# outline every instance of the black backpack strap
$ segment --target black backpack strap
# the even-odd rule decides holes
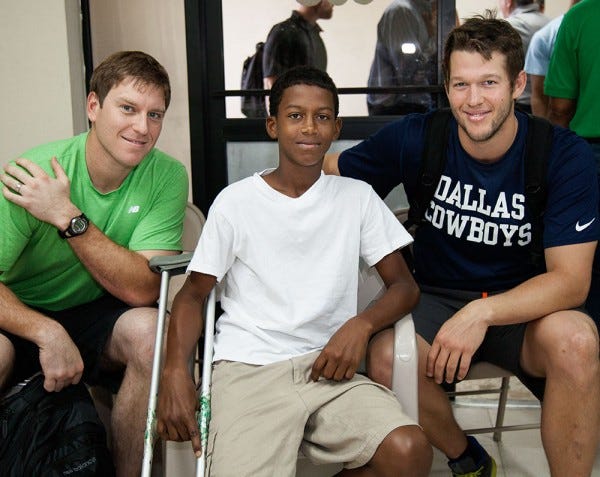
[[[433,197],[443,171],[446,161],[446,148],[448,143],[449,127],[452,114],[450,108],[443,108],[434,112],[428,117],[425,129],[424,147],[417,179],[416,193],[410,202],[410,207],[405,225],[407,229],[414,225],[418,226],[424,219],[424,215]]]
[[[544,262],[543,231],[543,222],[547,198],[547,162],[552,149],[553,127],[550,121],[528,114],[528,128],[524,152],[525,194],[526,204],[531,213],[532,233],[530,259],[532,264],[537,267],[541,266]]]
[[[448,142],[449,127],[452,114],[449,108],[435,110],[427,119],[425,129],[424,146],[416,182],[415,194],[409,201],[408,218],[402,223],[408,231],[413,227],[417,227],[423,222],[425,213],[434,195],[446,162],[446,149]],[[414,261],[410,247],[403,247],[402,254],[410,270],[414,272]]]

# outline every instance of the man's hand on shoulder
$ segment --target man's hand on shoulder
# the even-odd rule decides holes
[[[62,230],[66,229],[71,218],[82,213],[70,200],[70,182],[65,172],[54,156],[50,162],[56,177],[52,177],[39,166],[28,159],[20,158],[4,167],[4,174],[0,175],[0,180],[5,186],[2,191],[6,199],[24,208],[33,216]]]

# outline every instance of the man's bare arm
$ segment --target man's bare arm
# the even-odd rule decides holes
[[[472,301],[461,309],[441,327],[432,344],[427,363],[427,374],[439,383],[446,380],[463,379],[469,368],[473,354],[479,347],[489,326],[495,326],[529,322],[558,311],[571,309],[579,306],[585,301],[590,286],[592,265],[596,242],[589,242],[545,249],[546,272],[531,278],[514,288],[503,293]]]
[[[548,108],[549,98],[544,93],[544,84],[545,76],[529,74],[529,79],[531,86],[531,103],[532,113],[537,116],[547,118],[548,114]]]
[[[549,97],[548,115],[548,119],[553,123],[566,128],[569,128],[570,122],[574,116],[576,108],[577,102],[572,99]]]
[[[57,322],[30,308],[21,302],[15,294],[4,284],[0,283],[0,329],[32,342],[39,347],[39,360],[45,377],[44,386],[47,391],[59,391],[67,385],[79,382],[84,368],[82,359],[77,348],[63,327]]]
[[[74,252],[96,281],[111,294],[132,306],[152,305],[158,297],[160,282],[160,277],[149,269],[148,260],[151,256],[176,254],[176,251],[132,251],[115,243],[91,222],[89,228],[83,235],[67,239]],[[7,165],[1,179],[5,186],[2,191],[6,199],[24,208],[35,217],[54,226],[59,230],[65,230],[72,218],[83,213],[70,199],[70,181],[57,160],[53,158],[52,165],[56,178],[51,177],[37,165],[26,159],[18,159],[15,165]]]

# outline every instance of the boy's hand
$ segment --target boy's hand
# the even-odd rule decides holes
[[[337,381],[351,379],[354,375],[359,366],[361,361],[365,356],[368,343],[370,336],[370,327],[361,319],[354,317],[346,322],[331,338],[315,361],[312,368],[311,377],[312,381],[317,381],[321,376],[327,379],[331,379]]]
[[[181,370],[165,370],[162,377],[158,400],[157,425],[157,432],[163,440],[184,441],[190,440],[196,457],[200,456],[202,451],[196,415],[196,411],[199,407],[196,389],[192,377],[186,368]]]

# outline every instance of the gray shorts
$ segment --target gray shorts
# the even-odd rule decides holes
[[[385,437],[395,428],[416,423],[403,412],[400,404],[392,392],[361,375],[357,375],[350,381],[338,382],[322,379],[314,383],[310,378],[311,368],[319,353],[315,352],[288,360],[262,366],[252,365],[237,362],[221,361],[214,365],[211,401],[212,405],[207,460],[210,475],[239,477],[246,476],[294,476],[299,450],[315,464],[341,463],[347,468],[356,468],[364,465],[370,460]]]
[[[473,357],[472,362],[486,361],[501,367],[513,373],[538,399],[542,400],[544,395],[545,379],[531,376],[520,367],[520,356],[527,323],[519,324],[489,327],[483,342]],[[482,296],[480,293],[465,291],[421,286],[420,301],[412,313],[416,332],[429,343],[431,344],[443,324],[469,302]]]

